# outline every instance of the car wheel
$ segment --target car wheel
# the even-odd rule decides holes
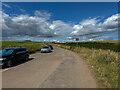
[[[29,60],[29,56],[27,55],[26,54],[25,60]]]
[[[11,60],[8,60],[7,63],[7,67],[11,67],[13,64]]]

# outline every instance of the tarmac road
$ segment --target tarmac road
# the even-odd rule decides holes
[[[96,88],[96,82],[91,73],[88,67],[84,61],[78,56],[74,53],[70,51],[56,47],[54,47],[54,51],[50,53],[42,53],[38,52],[34,54],[30,55],[31,60],[27,61],[28,62],[23,62],[17,65],[10,68],[3,69],[2,74],[2,87],[5,88]]]

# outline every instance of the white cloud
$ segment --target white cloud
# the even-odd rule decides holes
[[[84,36],[88,38],[93,37],[94,38],[104,35],[106,33],[114,32],[118,30],[118,14],[117,14],[115,15],[114,15],[110,17],[108,17],[103,23],[99,22],[101,23],[98,22],[101,21],[96,18],[84,20],[85,21],[80,22],[80,24],[76,25],[75,24],[73,28],[74,30],[71,34],[71,35],[76,36],[82,36],[83,37]]]
[[[118,19],[119,21],[118,16],[120,15],[116,14],[106,19],[102,26],[106,29],[114,29],[118,28]]]
[[[73,40],[75,38],[71,37],[66,37],[67,40]]]
[[[83,26],[81,25],[74,25],[73,29],[78,30],[83,28]]]
[[[51,21],[51,23],[49,22],[51,14],[45,11],[41,11],[43,12],[37,10],[34,14],[35,14],[35,16],[23,15],[22,15],[11,17],[8,15],[4,13],[0,12],[1,13],[3,14],[2,23],[2,32],[4,39],[15,39],[16,36],[17,41],[18,40],[23,37],[25,36],[34,37],[34,40],[36,36],[37,38],[44,37],[58,37],[63,38],[63,36],[65,40],[70,41],[74,40],[74,38],[79,37],[81,41],[88,40],[99,40],[105,39],[112,38],[112,36],[107,38],[107,35],[105,38],[104,34],[107,33],[114,32],[118,30],[117,28],[118,24],[118,14],[112,16],[107,18],[102,24],[100,21],[100,19],[96,18],[88,19],[81,21],[79,24],[73,25],[70,24],[62,21],[61,20]],[[14,38],[12,38],[13,36]],[[114,36],[113,37],[114,39]],[[7,38],[8,37],[10,38]]]
[[[42,11],[36,10],[34,13],[35,16],[40,17],[46,19],[50,19],[51,14],[45,11]]]
[[[9,15],[4,14],[3,19],[3,36],[4,36],[8,35],[6,36],[17,35],[23,35],[21,36],[26,35],[31,36],[35,37],[33,36],[37,36],[46,37],[44,36],[48,37],[53,35],[51,31],[50,33],[49,25],[50,25],[45,19],[38,17],[34,17],[26,15],[21,15],[17,17],[12,17],[14,18],[7,16]]]
[[[2,4],[2,5],[8,8],[11,8],[11,6],[7,4],[3,3]]]
[[[87,19],[80,22],[80,23],[82,26],[86,26],[90,25],[95,26],[96,24],[99,20],[96,18],[92,18],[94,19]]]
[[[23,9],[20,9],[20,11],[24,13],[25,12],[27,12]]]
[[[11,17],[8,15],[4,13],[3,14],[2,22],[3,30],[2,28],[3,37],[18,36],[18,35],[22,37],[24,36],[37,37],[51,37],[60,36],[69,35],[71,33],[72,29],[72,27],[68,24],[59,20],[55,21],[54,21],[51,23],[50,23],[46,20],[48,20],[48,16],[47,18],[43,17],[24,15],[20,15],[15,17]]]
[[[72,31],[73,30],[71,25],[68,24],[62,21],[58,20],[57,21],[53,21],[53,22],[50,26],[50,28],[54,33],[56,36],[66,36],[70,35],[70,34]]]

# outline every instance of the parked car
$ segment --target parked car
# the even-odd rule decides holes
[[[46,52],[47,52],[47,53],[51,51],[51,48],[48,46],[43,46],[45,47],[41,48],[41,53]]]
[[[0,65],[4,67],[5,66],[10,67],[15,63],[22,60],[28,60],[29,58],[29,51],[25,48],[20,48],[22,47],[18,48],[8,48],[1,50],[0,51]]]
[[[52,51],[53,49],[52,45],[48,45],[51,49]]]

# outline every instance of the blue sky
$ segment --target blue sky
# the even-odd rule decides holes
[[[3,11],[4,9],[7,14],[25,14],[34,15],[34,11],[37,10],[43,11],[44,10],[49,12],[53,14],[52,15],[51,19],[54,20],[61,20],[67,22],[71,22],[69,21],[76,22],[80,22],[80,21],[85,19],[89,17],[96,17],[100,16],[101,17],[105,17],[105,18],[117,13],[118,13],[118,5],[117,1],[116,3],[110,2],[112,3],[108,2],[103,2],[99,3],[101,2],[91,3],[93,2],[89,3],[90,2],[86,3],[82,2],[78,3],[79,2],[71,3],[61,3],[63,2],[59,3],[61,2],[54,3],[50,2],[52,3],[46,2],[48,3],[44,3],[40,2],[42,3],[31,2],[27,3],[29,2],[24,3],[26,2],[18,2],[14,3],[10,2],[8,3],[6,3],[12,7],[8,9],[7,7],[3,6]],[[19,10],[22,9],[26,11],[24,13]]]
[[[42,23],[38,21],[38,22],[35,20],[36,23],[42,24],[45,22],[47,23],[48,27],[43,27],[46,28],[53,27],[54,25],[54,28],[50,28],[50,29],[52,33],[49,35],[49,32],[44,29],[38,27],[39,30],[41,30],[41,31],[35,30],[36,34],[38,32],[41,34],[36,37],[37,36],[30,34],[30,36],[27,32],[27,34],[23,33],[26,32],[25,30],[19,33],[16,33],[19,38],[18,40],[22,40],[24,36],[26,40],[26,34],[29,39],[34,38],[34,40],[39,40],[40,37],[44,42],[44,38],[50,40],[66,41],[66,37],[67,38],[71,39],[68,41],[74,41],[74,38],[79,37],[81,41],[98,40],[117,40],[117,30],[114,28],[113,28],[116,22],[114,23],[109,23],[113,21],[109,18],[115,17],[115,16],[118,12],[118,3],[112,2],[99,2],[95,3],[91,2],[84,2],[86,3],[80,2],[74,2],[76,3],[70,2],[72,3],[59,2],[55,3],[51,2],[42,3],[44,2],[35,3],[37,2],[6,2],[8,3],[3,3],[3,12],[7,15],[9,15],[9,18],[17,23],[19,22],[21,22],[17,19],[26,15],[27,15],[22,21],[25,21],[25,18],[32,17],[37,17],[41,20],[45,19],[46,20]],[[91,32],[95,34],[92,34],[93,37],[89,37],[91,36]],[[103,38],[105,37],[109,36],[108,37],[110,38]],[[111,28],[112,29],[108,28],[113,25]],[[91,31],[93,30],[91,29],[96,29],[96,32],[95,30]],[[90,22],[89,24],[87,24],[85,23]],[[67,30],[67,32],[65,32],[63,31]],[[102,34],[97,34],[100,32]],[[15,33],[13,35],[15,38]],[[11,37],[8,34],[9,38]],[[110,20],[106,21],[108,20],[106,19],[110,19]],[[26,28],[28,29],[28,25]],[[94,38],[94,37],[97,37],[98,38]],[[23,25],[24,22],[22,22]],[[53,32],[54,35],[52,35]],[[44,36],[41,35],[44,34]],[[45,30],[45,34],[44,32]]]

